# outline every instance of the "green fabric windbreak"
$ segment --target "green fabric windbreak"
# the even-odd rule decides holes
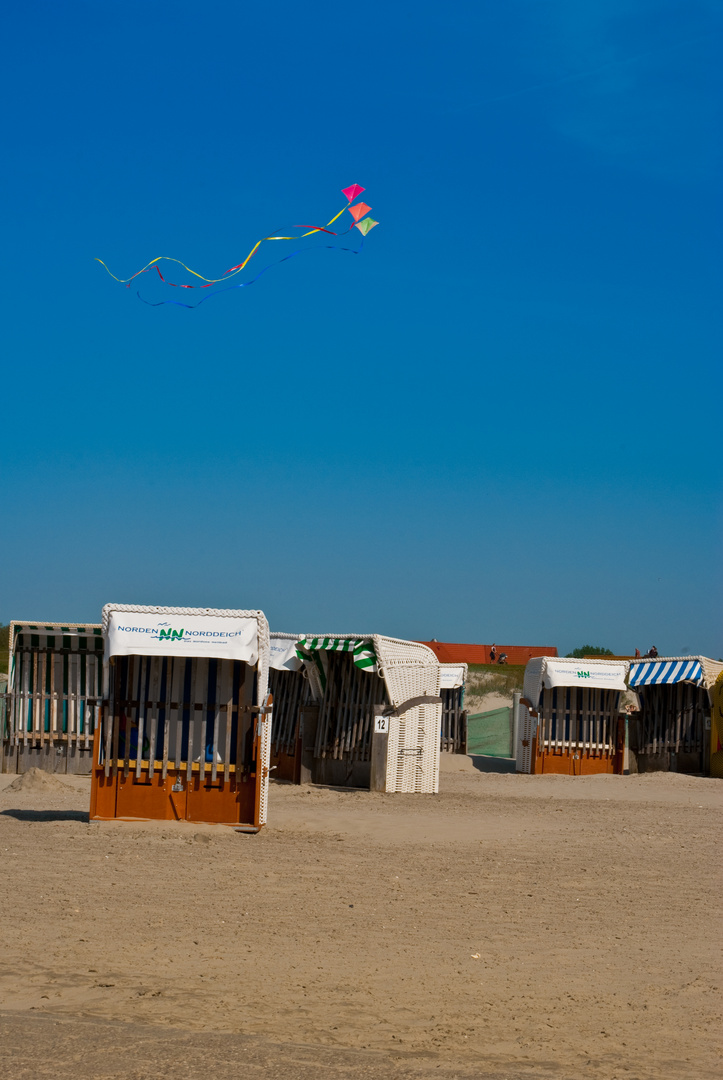
[[[512,710],[509,706],[482,713],[467,715],[467,755],[481,755],[497,757],[512,757]]]

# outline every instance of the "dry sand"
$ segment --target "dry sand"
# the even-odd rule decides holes
[[[481,774],[469,759],[445,757],[440,796],[388,796],[365,792],[273,785],[269,826],[258,836],[240,835],[222,827],[181,824],[87,823],[89,781],[66,776],[49,785],[0,776],[2,947],[0,958],[0,1074],[4,1078],[197,1077],[388,1078],[641,1078],[717,1078],[720,1004],[721,781],[662,774],[627,777],[568,778]]]

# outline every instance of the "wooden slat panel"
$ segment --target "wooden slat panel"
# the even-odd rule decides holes
[[[167,775],[169,754],[170,726],[170,706],[172,698],[173,685],[172,687],[174,661],[171,656],[164,658],[164,665],[166,681],[163,726],[163,739],[162,762],[161,767],[162,773],[162,777],[165,781]]]
[[[118,750],[120,726],[121,719],[119,711],[115,711],[112,719],[113,741],[112,755],[113,757],[113,773],[114,779],[117,775],[118,769]],[[116,674],[120,681],[121,675],[124,681],[127,680],[127,670],[119,669],[121,665],[117,665]],[[124,770],[126,770],[126,765],[124,761]],[[126,743],[128,741],[126,733]]]
[[[372,718],[374,714],[374,706],[379,703],[379,690],[384,694],[384,683],[376,673],[370,672],[362,675],[366,682],[367,690],[364,698],[362,719],[358,733],[358,760],[371,760]]]
[[[90,697],[96,697],[100,696],[98,684],[99,658],[93,654],[88,654],[86,662],[86,694]],[[94,726],[94,720],[97,713],[97,707],[86,704],[84,734],[84,743],[85,749],[89,749]]]
[[[218,750],[220,717],[220,704],[223,686],[223,668],[224,662],[221,658],[216,661],[215,684],[215,700],[213,734],[212,759],[211,778],[215,783],[217,776],[217,764],[219,756]]]
[[[234,661],[223,661],[225,677],[223,696],[226,700],[225,733],[224,762],[224,776],[226,781],[229,781],[230,769],[232,726],[233,712],[232,714],[233,697]]]
[[[73,678],[74,674],[73,657],[69,651],[63,656],[63,689],[62,706],[59,719],[58,729],[61,733],[64,729],[70,730],[72,725],[73,707],[73,693],[74,687]]]
[[[196,714],[195,709],[190,709],[188,713],[189,718],[188,725],[188,736],[186,769],[187,777],[190,781],[192,769],[194,741],[196,724],[195,719]],[[190,661],[191,665],[191,685],[189,697],[190,702],[196,704],[196,686],[198,667],[198,659],[193,657]]]
[[[329,695],[326,691],[322,697],[320,705],[319,719],[317,727],[317,735],[314,756],[319,757],[326,757],[329,743],[330,709]]]
[[[343,693],[340,701],[341,713],[341,724],[340,757],[349,752],[351,741],[351,735],[357,688],[354,678],[354,669],[353,660],[349,654],[338,654],[339,663],[344,679]]]
[[[158,709],[163,661],[163,657],[153,657],[149,660],[151,668],[149,694],[154,703],[150,710],[151,714],[149,724],[149,748],[150,776],[153,776],[157,747]]]
[[[357,757],[359,748],[359,736],[363,722],[366,696],[370,688],[365,683],[370,682],[373,676],[369,673],[359,673],[366,682],[359,681],[354,692],[354,707],[351,722],[348,748],[352,761]],[[353,659],[351,665],[352,675],[359,670],[353,666]]]
[[[184,707],[176,705],[175,710],[172,705],[172,714],[175,713],[175,733],[174,768],[180,771],[182,764],[182,748],[184,717]],[[176,701],[183,702],[185,697],[185,687],[186,675],[191,658],[178,658],[174,664],[174,696]]]
[[[142,772],[149,771],[150,762],[146,759],[142,759],[141,764]],[[154,771],[161,771],[162,767],[162,760],[153,761]],[[199,773],[200,766],[200,762],[192,762],[192,772]],[[132,758],[130,761],[131,770],[135,770],[137,763],[137,759]],[[236,768],[235,764],[230,764],[230,772],[235,774]],[[123,764],[122,757],[117,763],[120,768]]]
[[[101,717],[104,725],[101,734],[105,741],[104,750],[104,772],[106,779],[109,775],[112,749],[112,730],[114,726],[113,718],[115,707],[114,701],[117,690],[117,674],[115,665],[111,659],[109,666],[109,704],[102,707]]]
[[[77,690],[75,715],[75,728],[72,742],[78,745],[81,737],[81,704],[84,700],[82,684],[82,675],[85,657],[78,654],[76,660],[76,684]]]
[[[132,655],[118,658],[118,669],[123,678],[123,696],[128,702],[137,696],[135,692],[136,664],[136,657]],[[123,715],[125,725],[124,748],[124,763],[123,768],[124,776],[127,780],[130,770],[130,751],[131,731],[134,725],[133,707],[128,703],[118,708],[118,713]]]
[[[59,698],[62,694],[62,658],[55,653],[51,653],[49,657],[50,670],[49,675],[50,680],[49,703],[49,727],[54,734],[59,728]],[[58,680],[60,676],[60,695],[58,689]]]
[[[350,686],[350,679],[349,664],[338,663],[339,657],[334,653],[329,654],[330,670],[331,674],[333,664],[335,677],[333,683],[335,715],[335,728],[334,751],[333,756],[338,759],[342,757],[346,746],[347,723],[349,714],[348,701]]]
[[[146,701],[148,697],[147,685],[149,662],[152,658],[142,655],[139,660],[138,685],[138,693],[139,705],[137,715],[138,720],[137,735],[136,766],[135,774],[137,779],[140,779],[141,771],[140,763],[143,756],[143,744],[146,725],[147,706]]]
[[[78,691],[76,701],[76,729],[73,733],[73,737],[72,742],[79,746],[81,734],[80,728],[81,712],[81,703],[85,698],[83,691],[83,668],[85,665],[85,657],[78,653],[76,664],[77,674],[77,685]],[[88,688],[88,683],[85,687]]]
[[[77,652],[69,656],[69,706],[68,711],[67,734],[69,742],[76,739],[79,731],[80,721],[81,682],[80,657]]]
[[[209,714],[207,709],[210,662],[208,658],[198,658],[195,662],[197,666],[196,701],[200,701],[204,707],[201,713],[199,728],[199,759],[201,778],[205,777],[207,767],[206,758],[206,743]]]
[[[49,730],[46,733],[46,693],[48,662],[48,654],[44,653],[38,657],[38,684],[36,690],[39,718],[39,724],[43,742],[47,740],[52,740],[53,734],[48,723]]]
[[[247,696],[250,696],[247,684],[247,674],[248,670],[246,664],[242,664],[239,672],[240,678],[240,682],[238,693],[236,765],[237,772],[243,772],[245,767],[248,763],[244,763],[244,740],[246,724],[248,715],[243,709],[243,705],[245,705]]]
[[[27,745],[27,705],[29,681],[29,675],[31,659],[27,654],[22,659],[22,663],[20,673],[20,696],[18,722],[17,730],[19,739],[22,738],[24,744]]]
[[[31,709],[31,730],[34,737],[37,738],[39,731],[38,700],[38,664],[39,658],[36,652],[32,659],[32,686]]]
[[[110,774],[110,765],[112,753],[114,721],[114,718],[111,709],[106,707],[103,712],[105,728],[103,733],[105,737],[104,756],[104,773],[107,778]]]

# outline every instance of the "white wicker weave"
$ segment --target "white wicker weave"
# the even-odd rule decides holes
[[[532,760],[532,741],[537,729],[537,720],[526,706],[519,704],[518,742],[516,749],[516,771],[520,773],[530,773]]]
[[[260,716],[261,730],[260,760],[261,770],[259,825],[265,825],[267,820],[269,785],[269,772],[271,748],[271,740],[272,718],[271,713]],[[259,700],[265,701],[265,696]]]
[[[439,783],[440,735],[442,704],[417,705],[396,718],[391,718],[387,760],[387,791],[407,793],[437,793]],[[424,695],[439,696],[441,676],[439,662],[433,651],[423,644],[373,635],[373,643],[392,704],[397,706],[412,698]]]

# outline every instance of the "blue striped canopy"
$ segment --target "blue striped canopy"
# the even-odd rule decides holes
[[[634,687],[663,684],[672,684],[685,681],[700,684],[703,678],[701,664],[698,659],[665,659],[655,662],[631,663],[629,679],[629,686]]]

